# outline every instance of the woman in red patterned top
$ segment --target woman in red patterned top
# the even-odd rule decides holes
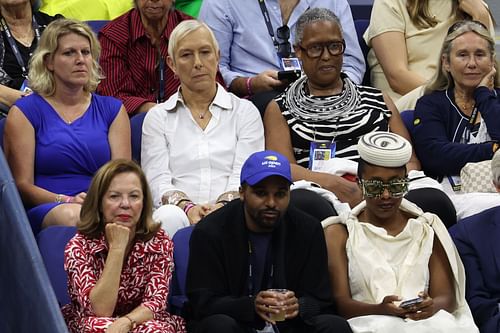
[[[185,323],[182,318],[168,313],[166,309],[168,291],[173,269],[173,244],[163,230],[152,219],[152,200],[145,176],[138,165],[129,160],[112,160],[99,169],[92,182],[81,211],[81,221],[78,225],[78,233],[68,243],[65,253],[65,266],[69,280],[69,291],[72,303],[63,307],[63,313],[71,332],[164,332],[168,333],[185,332]]]

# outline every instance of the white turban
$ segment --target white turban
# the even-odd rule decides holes
[[[412,152],[412,147],[409,141],[399,135],[389,132],[376,131],[367,134],[360,138],[358,142],[358,151],[362,160],[373,165],[385,167],[400,167],[405,165],[410,160]]]

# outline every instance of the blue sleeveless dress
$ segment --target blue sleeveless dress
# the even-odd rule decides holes
[[[66,123],[45,99],[35,93],[18,100],[15,104],[29,120],[34,129],[35,135],[34,180],[35,185],[55,193],[73,196],[81,192],[86,192],[94,174],[101,166],[111,159],[111,152],[108,139],[109,128],[118,114],[122,103],[116,98],[92,94],[90,105],[84,114],[70,124]],[[53,208],[59,204],[56,203],[46,203],[30,208],[27,212],[34,234],[38,233],[45,215]]]

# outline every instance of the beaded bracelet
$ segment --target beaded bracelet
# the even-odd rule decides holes
[[[246,80],[246,86],[248,95],[251,96],[253,95],[253,92],[251,84],[253,77],[248,77]]]
[[[192,202],[190,202],[186,204],[183,209],[186,215],[187,215],[189,210],[195,206],[197,206]]]

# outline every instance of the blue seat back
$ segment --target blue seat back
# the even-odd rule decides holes
[[[67,275],[64,269],[64,251],[68,241],[76,234],[76,227],[56,226],[52,226],[42,230],[37,236],[37,243],[49,277],[50,281],[60,305],[68,304],[70,300],[68,293],[67,280],[68,282]]]
[[[189,243],[192,231],[195,226],[188,226],[177,231],[174,235],[172,239],[174,243],[174,263],[175,267],[171,285],[169,302],[170,304],[170,311],[177,314],[180,314],[184,304],[187,300],[186,291],[186,280],[189,255]]]
[[[369,53],[369,48],[364,40],[363,35],[369,25],[369,19],[355,19],[354,22],[355,27],[357,35],[358,42],[361,48],[364,58],[366,66],[366,69],[362,84],[365,85],[369,86],[371,85],[370,80],[370,71],[368,67],[367,59],[368,51]]]
[[[141,162],[141,153],[142,131],[142,127],[146,113],[140,113],[130,118],[131,132],[131,139],[132,157],[139,165]]]
[[[85,22],[91,27],[95,34],[99,34],[98,33],[101,29],[105,25],[110,21],[108,20],[89,20]]]

